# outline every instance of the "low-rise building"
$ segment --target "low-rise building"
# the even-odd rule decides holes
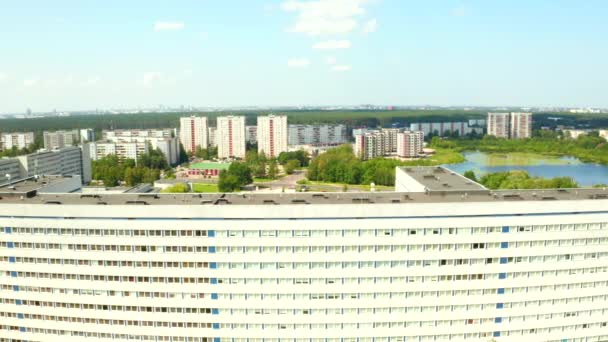
[[[9,178],[12,180],[20,178],[20,167],[19,160],[15,158],[2,158],[0,161],[0,184],[6,182]]]
[[[27,147],[34,143],[35,136],[33,132],[22,132],[18,133],[4,133],[0,134],[0,150],[8,150],[14,147],[18,149],[22,149]]]
[[[51,150],[68,146],[73,146],[77,144],[79,140],[79,134],[78,130],[72,130],[68,131],[62,130],[57,131],[44,131],[43,134],[44,148],[47,150]]]
[[[142,154],[149,152],[149,145],[154,149],[159,149],[165,156],[167,163],[172,165],[179,162],[179,141],[174,135],[173,129],[156,129],[154,130],[125,130],[103,131],[103,142],[97,143],[94,147],[95,153],[91,153],[93,159],[96,160],[109,154],[115,154],[121,158],[131,158],[136,160]],[[108,144],[109,143],[114,143],[114,145]]]

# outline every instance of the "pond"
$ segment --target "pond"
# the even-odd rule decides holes
[[[495,153],[473,152],[465,152],[464,155],[466,161],[461,163],[443,165],[448,168],[461,174],[468,170],[473,170],[478,177],[486,173],[500,172],[514,170],[526,170],[531,176],[547,178],[560,177],[571,177],[581,186],[591,186],[595,184],[608,184],[608,165],[603,165],[583,162],[576,158],[572,157],[559,157],[530,153]]]

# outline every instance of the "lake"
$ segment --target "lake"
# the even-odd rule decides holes
[[[486,173],[500,172],[514,170],[526,170],[531,176],[547,178],[560,177],[571,177],[581,186],[590,186],[596,184],[608,184],[608,166],[604,165],[589,163],[585,163],[574,157],[559,157],[543,155],[531,153],[495,153],[473,152],[462,153],[467,161],[460,163],[443,165],[448,168],[461,174],[468,170],[473,170],[478,177]]]

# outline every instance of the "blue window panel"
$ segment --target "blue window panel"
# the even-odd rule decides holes
[[[495,323],[502,323],[502,318],[500,317],[496,317],[495,319]]]
[[[502,229],[502,233],[509,233],[509,227],[507,226],[503,226]]]
[[[506,279],[507,275],[506,277],[506,273],[499,273],[499,279]]]
[[[493,335],[493,337],[500,337],[500,332],[494,332]]]
[[[503,303],[497,303],[496,306],[497,309],[503,309],[504,305]]]
[[[212,293],[211,295],[211,299],[216,300],[218,299],[218,294],[216,293]]]
[[[500,260],[500,264],[507,264],[508,260],[507,257],[501,257]]]
[[[217,315],[219,314],[219,310],[218,308],[214,308],[213,310],[212,308],[212,313],[213,315]]]
[[[217,278],[211,278],[210,280],[211,284],[217,284]]]
[[[501,248],[507,248],[509,247],[509,243],[507,242],[501,242]]]
[[[13,285],[13,291],[18,292],[19,292],[19,286],[17,285]]]
[[[10,263],[14,263],[16,262],[16,258],[12,256],[9,256],[9,261]]]
[[[498,294],[503,294],[505,293],[505,289],[503,288],[498,288],[497,291]]]
[[[210,246],[208,250],[210,254],[211,253],[216,253],[216,247],[214,246]]]
[[[12,228],[10,227],[5,227],[4,232],[10,234],[12,233]]]
[[[10,248],[14,248],[14,243],[12,242],[7,242],[7,247]]]
[[[208,237],[215,237],[215,231],[213,230],[209,230],[208,233]]]
[[[17,316],[19,319],[24,319],[24,314],[22,313],[18,313]]]
[[[20,332],[26,332],[26,328],[25,327],[21,327],[19,328]]]
[[[213,329],[220,329],[220,327],[219,323],[213,323]]]
[[[15,300],[16,305],[22,305],[22,300],[18,299]]]
[[[221,342],[221,339],[219,337],[215,337],[214,340],[214,342]]]
[[[11,277],[17,277],[17,272],[15,271],[11,271]]]
[[[215,262],[211,262],[210,264],[210,268],[213,269],[217,269],[217,263]]]

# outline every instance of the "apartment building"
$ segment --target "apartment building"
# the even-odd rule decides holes
[[[326,124],[318,125],[290,124],[288,127],[288,143],[290,146],[307,145],[335,145],[347,143],[347,133],[346,126],[341,124],[335,125]]]
[[[64,147],[76,145],[78,143],[80,134],[78,130],[68,130],[70,131],[62,130],[57,131],[44,131],[43,134],[44,148],[47,150],[51,150]]]
[[[397,134],[397,151],[396,149],[397,156],[405,158],[411,158],[416,157],[422,152],[424,141],[424,133],[420,131],[405,131]]]
[[[18,149],[22,149],[27,147],[34,143],[35,136],[33,132],[27,132],[19,133],[16,132],[12,133],[0,133],[0,150],[8,150],[14,147]]]
[[[246,150],[245,129],[245,116],[222,116],[217,118],[217,124],[216,141],[218,145],[218,157],[223,159],[244,158]]]
[[[266,116],[257,116],[257,129],[258,151],[260,153],[265,153],[266,156],[271,157],[277,157],[282,152],[287,152],[288,140],[287,117],[286,115],[270,115]]]
[[[208,129],[209,129],[207,117],[189,116],[191,117],[180,117],[180,141],[186,151],[189,152],[194,153],[197,147],[206,149],[209,145]]]
[[[512,112],[510,113],[488,113],[487,124],[487,134],[492,135],[498,138],[512,139],[529,138],[532,136],[532,113],[522,113]]]
[[[258,127],[254,125],[250,125],[245,127],[246,131],[246,139],[247,143],[251,144],[255,144],[258,141],[257,136]]]
[[[173,165],[179,162],[179,143],[178,139],[174,137],[175,133],[172,129],[154,129],[150,130],[124,130],[102,131],[103,141],[97,142],[91,149],[92,158],[96,160],[109,154],[115,154],[121,158],[131,158],[136,160],[142,154],[148,153],[150,148],[154,149],[158,149],[164,154],[168,164]]]

